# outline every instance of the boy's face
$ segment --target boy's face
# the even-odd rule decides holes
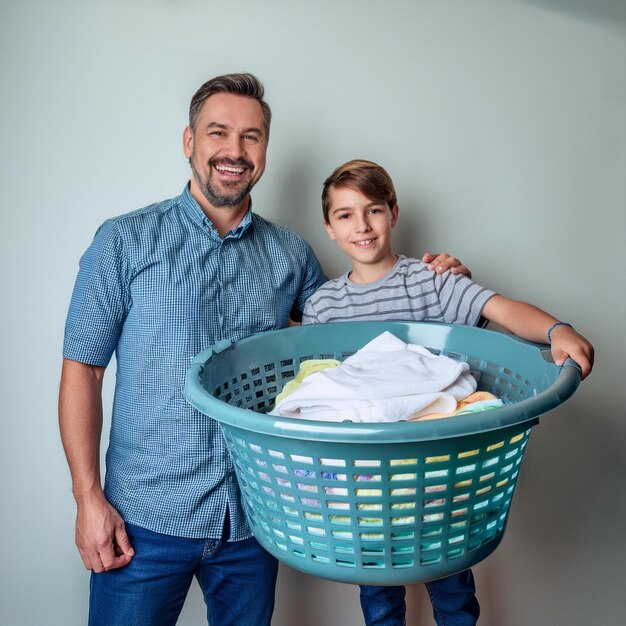
[[[388,263],[391,258],[396,258],[391,249],[391,231],[397,222],[399,206],[395,205],[391,210],[385,201],[372,200],[353,188],[332,186],[329,190],[330,208],[328,215],[328,222],[324,224],[329,235],[351,259],[354,265],[372,265]]]

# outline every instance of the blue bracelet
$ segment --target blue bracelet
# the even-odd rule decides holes
[[[574,327],[569,323],[561,321],[557,321],[559,322],[554,323],[549,329],[547,333],[548,341],[551,342],[551,334],[555,327],[562,325],[572,328]]]

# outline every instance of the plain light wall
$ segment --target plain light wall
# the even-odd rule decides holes
[[[74,503],[55,419],[63,326],[79,257],[104,219],[180,193],[190,174],[180,146],[189,99],[201,82],[222,72],[252,71],[262,79],[275,114],[266,173],[253,193],[255,211],[300,232],[311,242],[330,276],[346,270],[346,263],[322,230],[319,198],[322,180],[337,164],[356,156],[384,163],[396,181],[401,209],[396,250],[416,257],[427,250],[450,251],[470,265],[476,280],[511,296],[537,304],[579,328],[597,346],[597,369],[566,405],[544,417],[532,435],[503,543],[494,554],[476,568],[484,626],[600,625],[622,623],[625,611],[623,558],[626,546],[624,369],[626,158],[626,10],[622,0],[328,1],[71,1],[1,0],[0,5],[1,155],[2,391],[0,555],[0,623],[4,626],[78,626],[85,623],[89,580],[73,543]],[[357,588],[318,580],[281,567],[274,626],[361,625]],[[409,590],[409,624],[434,624],[422,585]],[[204,606],[195,584],[179,620],[182,626],[203,624]],[[105,402],[110,407],[113,373],[108,372]]]

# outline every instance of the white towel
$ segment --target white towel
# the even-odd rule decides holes
[[[305,378],[301,387],[289,395],[270,412],[275,415],[322,421],[380,422],[397,421],[434,412],[454,412],[457,402],[475,391],[477,384],[466,363],[457,361],[444,356],[436,356],[423,347],[405,343],[388,331],[373,340],[337,367],[317,372]]]

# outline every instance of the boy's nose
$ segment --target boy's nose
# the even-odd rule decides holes
[[[366,217],[363,217],[358,220],[357,225],[357,232],[366,232],[370,230],[371,228],[369,224],[369,222]]]

